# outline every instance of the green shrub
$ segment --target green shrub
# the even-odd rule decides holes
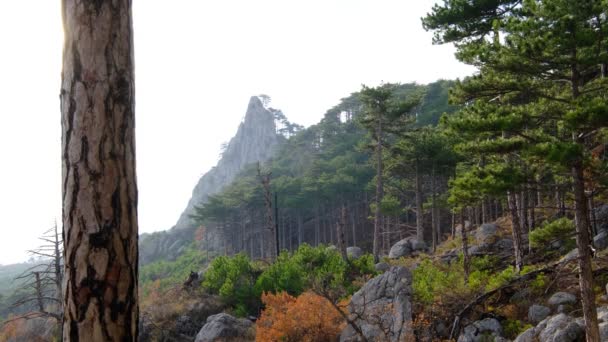
[[[574,237],[575,227],[573,221],[567,218],[562,218],[549,222],[544,222],[542,226],[530,232],[530,241],[533,248],[538,249],[545,252],[549,252],[553,243],[558,242],[562,244],[565,249],[569,250],[575,247],[575,241]]]
[[[217,294],[223,299],[226,304],[240,309],[235,313],[243,316],[246,312],[255,313],[260,304],[259,296],[255,296],[254,287],[256,276],[256,272],[247,256],[243,254],[238,254],[233,257],[221,256],[214,259],[206,273],[203,285],[210,293]]]
[[[549,279],[548,278],[544,273],[539,273],[536,277],[530,284],[529,286],[533,293],[538,295],[542,294],[545,290],[549,283]]]
[[[461,255],[457,261],[447,265],[440,263],[434,264],[431,259],[425,258],[419,263],[417,268],[413,270],[413,282],[412,286],[414,294],[414,298],[421,303],[429,305],[435,302],[436,297],[451,293],[464,293],[469,292],[469,288],[464,285],[464,273],[462,261]]]
[[[359,288],[355,281],[358,277],[369,276],[376,274],[374,267],[373,257],[367,254],[357,259],[351,259],[348,263],[343,259],[338,251],[324,246],[313,247],[307,244],[303,244],[292,254],[285,251],[281,253],[276,262],[266,269],[258,278],[255,285],[256,295],[260,296],[264,292],[276,293],[284,291],[293,296],[297,296],[312,286],[322,286],[326,290],[339,290],[346,295],[353,293]]]
[[[488,278],[488,282],[486,287],[486,291],[490,291],[498,288],[506,284],[518,276],[518,274],[513,266],[510,266],[498,273],[492,275]]]

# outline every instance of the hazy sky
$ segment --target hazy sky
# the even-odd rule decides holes
[[[282,109],[290,120],[307,126],[318,122],[324,113],[342,98],[359,89],[362,84],[375,85],[382,81],[427,83],[440,78],[450,79],[469,75],[473,70],[455,61],[451,46],[432,46],[430,34],[421,29],[420,19],[432,6],[433,0],[244,0],[236,1],[172,0],[133,0],[136,70],[136,127],[140,233],[168,229],[176,222],[200,176],[216,163],[221,145],[233,136],[244,114],[250,96],[262,93],[271,95],[273,107]],[[27,259],[25,251],[37,245],[36,238],[57,219],[61,225],[61,182],[59,97],[62,37],[60,0],[40,0],[18,1],[0,0],[0,193],[0,263],[18,262]]]

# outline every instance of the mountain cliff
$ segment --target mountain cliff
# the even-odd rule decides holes
[[[205,202],[210,195],[220,192],[225,186],[230,184],[246,165],[260,161],[264,162],[273,156],[282,137],[277,131],[275,120],[275,114],[280,112],[274,109],[267,108],[258,96],[251,96],[244,120],[240,124],[236,134],[227,145],[218,164],[200,178],[194,189],[185,209],[180,216],[174,227],[169,230],[150,234],[143,234],[140,238],[140,264],[146,264],[161,259],[173,259],[180,255],[185,247],[192,241],[194,231],[198,225],[190,217],[194,212],[194,208]]]

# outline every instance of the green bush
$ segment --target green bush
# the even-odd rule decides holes
[[[357,259],[353,259],[347,262],[343,259],[338,251],[324,246],[313,247],[307,244],[303,244],[292,254],[285,251],[281,253],[276,262],[266,269],[258,278],[255,285],[255,292],[259,297],[264,292],[271,292],[276,293],[284,291],[293,296],[297,296],[312,286],[322,286],[328,290],[340,290],[346,294],[351,294],[359,288],[352,283],[358,277],[375,274],[373,259],[371,255],[367,254]]]
[[[462,261],[462,256],[460,256],[458,262],[454,262],[448,265],[441,263],[434,263],[430,258],[424,258],[413,271],[413,282],[412,286],[414,294],[414,298],[421,303],[429,305],[436,301],[436,297],[444,295],[448,293],[465,292],[469,290],[464,286],[464,273]]]
[[[575,227],[573,221],[567,218],[562,218],[549,222],[544,222],[542,226],[530,232],[530,241],[533,248],[538,249],[544,252],[550,252],[552,244],[555,242],[561,243],[565,249],[569,250],[575,247],[575,241],[574,237]]]
[[[247,256],[243,254],[238,254],[233,257],[220,256],[214,259],[206,273],[203,285],[210,293],[217,294],[223,299],[226,304],[238,308],[236,314],[242,316],[248,313],[255,313],[260,304],[259,297],[255,295],[253,288],[256,280],[257,273]]]
[[[533,293],[538,295],[542,294],[545,290],[549,283],[549,278],[543,273],[541,273],[536,276],[536,278],[530,283],[530,287]]]

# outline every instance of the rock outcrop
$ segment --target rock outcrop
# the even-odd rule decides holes
[[[221,313],[216,315],[211,316],[207,319],[206,323],[196,335],[195,342],[238,342],[255,341],[255,334],[253,326],[253,322],[247,319],[239,319],[225,313]]]
[[[225,186],[230,184],[244,167],[255,162],[264,162],[272,157],[280,140],[280,136],[276,132],[275,118],[273,112],[264,106],[261,100],[256,96],[251,96],[244,120],[240,125],[236,134],[229,142],[217,165],[200,178],[184,211],[175,225],[177,229],[196,226],[196,224],[190,217],[194,212],[194,207],[203,203],[207,200],[208,196],[219,192]]]
[[[402,257],[406,257],[418,254],[427,250],[427,247],[425,243],[417,240],[416,238],[411,237],[399,241],[390,248],[389,257],[394,259]]]
[[[513,342],[548,342],[561,341],[566,342],[585,341],[584,319],[581,317],[575,318],[564,313],[560,313],[549,317],[540,322],[537,326],[529,329],[524,332],[517,337]],[[601,307],[597,309],[600,334],[600,341],[608,341],[608,307]]]
[[[542,321],[535,327],[527,330],[516,338],[513,342],[533,342],[537,341],[542,342],[558,341],[571,342],[584,340],[584,328],[576,322],[574,318],[562,313],[547,318]]]
[[[528,311],[528,320],[533,323],[539,323],[551,314],[551,309],[545,306],[541,305],[537,305],[535,304],[530,307]]]
[[[388,271],[368,281],[359,291],[354,294],[348,307],[351,319],[368,341],[383,341],[392,342],[405,341],[412,337],[412,308],[411,299],[412,291],[411,286],[412,276],[409,270],[403,267],[391,267]],[[340,342],[353,341],[361,341],[360,335],[353,326],[347,325],[340,337]]]
[[[503,341],[508,341],[502,337],[502,327],[499,321],[493,318],[486,318],[482,320],[477,321],[465,327],[463,333],[459,337],[457,341],[460,342],[473,342],[496,341],[494,342]]]
[[[197,227],[196,222],[190,217],[194,212],[195,207],[204,203],[210,195],[220,192],[225,186],[229,185],[246,166],[258,162],[264,162],[271,159],[283,137],[276,133],[275,116],[275,110],[266,108],[256,95],[250,99],[244,120],[240,125],[236,134],[227,145],[218,164],[200,178],[185,209],[172,229],[152,234],[143,234],[140,238],[140,264],[144,265],[159,259],[173,260],[181,254],[183,248],[192,242],[194,232]],[[211,247],[221,245],[221,238],[217,236],[210,236]]]

